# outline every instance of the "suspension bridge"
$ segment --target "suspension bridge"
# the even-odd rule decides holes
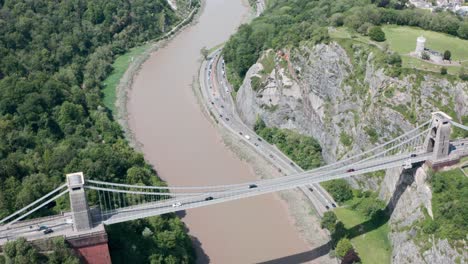
[[[468,139],[450,140],[452,125],[464,130],[468,131],[468,126],[455,122],[443,112],[434,112],[430,120],[403,134],[387,142],[355,155],[325,166],[300,173],[277,178],[236,184],[211,186],[146,186],[115,183],[86,179],[81,172],[68,174],[65,183],[27,206],[0,220],[0,245],[7,241],[21,237],[25,237],[29,240],[41,239],[47,236],[58,235],[70,236],[87,234],[99,230],[103,230],[103,226],[147,217],[220,203],[294,188],[314,183],[344,178],[397,167],[408,169],[417,164],[428,162],[432,167],[437,168],[457,163],[461,157],[468,156]],[[69,194],[71,212],[45,218],[31,219],[32,214],[60,197]],[[54,227],[54,234],[48,234],[35,227],[46,224],[50,227]],[[88,205],[88,197],[93,197],[93,206]]]

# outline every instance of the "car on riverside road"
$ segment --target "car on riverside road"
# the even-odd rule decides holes
[[[172,203],[172,207],[179,207],[183,204],[181,202],[177,202],[173,204]]]

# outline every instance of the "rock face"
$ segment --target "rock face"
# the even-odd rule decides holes
[[[394,68],[384,63],[382,57],[384,53],[376,48],[363,44],[344,45],[333,42],[329,44],[305,45],[297,49],[279,53],[268,51],[264,53],[257,63],[250,68],[236,98],[238,110],[241,117],[248,125],[253,126],[259,116],[268,126],[292,129],[300,133],[312,136],[319,141],[323,149],[323,156],[326,162],[332,162],[350,154],[357,153],[374,145],[395,137],[425,121],[429,120],[431,112],[439,110],[444,111],[459,121],[462,116],[468,115],[468,83],[448,80],[431,74],[418,72],[402,74],[400,78],[389,76]],[[384,177],[357,177],[348,180],[353,186],[367,189],[378,190],[381,198],[388,201],[393,213],[390,221],[392,232],[390,236],[394,246],[393,263],[453,263],[458,256],[464,263],[468,256],[462,256],[445,241],[433,241],[433,247],[423,250],[411,240],[412,231],[397,231],[409,226],[423,216],[422,208],[426,208],[431,216],[431,192],[425,181],[425,174],[423,169],[401,172],[401,168],[387,171]]]

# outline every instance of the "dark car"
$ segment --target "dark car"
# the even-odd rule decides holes
[[[49,234],[53,232],[53,230],[49,228],[43,231],[44,234]]]
[[[325,207],[328,211],[330,209],[328,205],[325,206]]]
[[[289,163],[291,164],[289,165],[294,166],[294,163],[292,162]]]
[[[226,117],[225,120],[227,121],[231,120],[230,119]]]
[[[211,102],[212,105],[214,105],[214,102]]]
[[[260,138],[256,138],[259,140],[257,141],[262,141],[262,139]]]
[[[241,135],[243,135],[243,133],[241,132],[238,133]]]
[[[254,143],[255,146],[260,146],[256,143]]]
[[[418,155],[416,154],[411,154],[410,157],[416,157]]]
[[[249,187],[250,189],[259,187],[255,184],[250,184]]]
[[[223,115],[222,114],[219,115],[222,119]]]
[[[46,226],[41,226],[38,228],[38,232],[39,231],[47,230],[49,228]]]
[[[274,157],[271,153],[269,156],[270,158],[274,158]]]
[[[278,172],[282,172],[282,170],[280,169],[278,169]]]
[[[223,104],[222,106],[221,104],[221,108],[224,108]]]
[[[214,199],[214,198],[210,196],[206,198],[205,197],[205,201],[209,201]]]
[[[313,188],[309,188],[310,191],[313,192]]]
[[[332,207],[334,207],[335,209],[336,205],[337,204],[332,203]]]
[[[345,172],[354,172],[356,170],[354,169],[349,169]]]

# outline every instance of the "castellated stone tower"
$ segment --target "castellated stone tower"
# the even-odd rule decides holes
[[[425,47],[426,38],[425,38],[422,36],[421,36],[417,38],[416,48],[415,52],[418,56],[422,56],[422,52],[424,51]]]

